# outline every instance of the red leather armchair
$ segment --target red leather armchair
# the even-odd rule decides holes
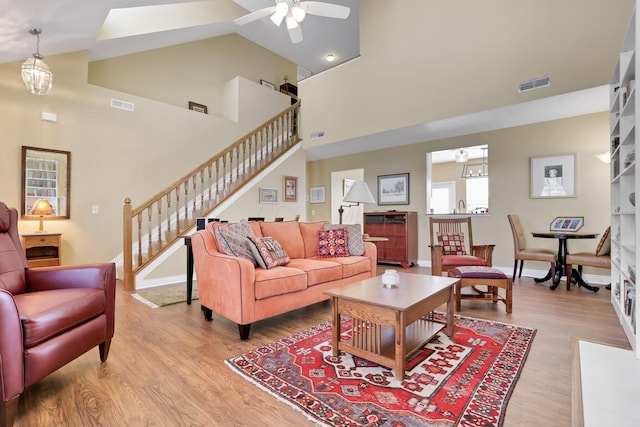
[[[19,395],[27,388],[94,347],[98,346],[102,363],[107,359],[110,343],[114,333],[115,285],[115,265],[111,263],[76,266],[50,267],[29,269],[19,239],[17,228],[18,212],[0,201],[0,427],[11,426],[17,413]]]

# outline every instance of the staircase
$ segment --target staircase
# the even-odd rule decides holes
[[[299,142],[298,126],[300,100],[278,115],[267,121],[199,166],[170,186],[137,207],[132,207],[130,198],[125,198],[123,212],[123,273],[124,289],[135,290],[135,275],[174,244],[182,235],[195,226],[196,218],[206,216],[218,206],[248,183],[253,178]]]

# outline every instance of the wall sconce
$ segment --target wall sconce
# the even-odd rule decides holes
[[[339,224],[342,224],[342,218],[344,210],[343,207],[348,207],[357,206],[361,203],[375,203],[375,200],[372,195],[365,181],[355,181],[344,198],[342,202],[347,202],[351,204],[345,205],[341,204],[338,211],[339,213]]]
[[[38,95],[46,95],[52,87],[53,80],[53,76],[47,64],[43,61],[43,57],[39,51],[40,35],[42,31],[41,29],[33,28],[28,31],[29,33],[37,37],[36,52],[22,64],[22,79],[25,85],[31,94]]]
[[[611,160],[611,153],[608,151],[606,151],[602,153],[595,154],[596,159],[597,158],[604,163],[609,164],[610,164]]]
[[[34,204],[30,211],[30,215],[39,215],[39,230],[35,231],[38,233],[44,233],[45,231],[43,227],[43,223],[44,215],[50,215],[54,213],[54,211],[50,203],[45,199],[38,199]]]

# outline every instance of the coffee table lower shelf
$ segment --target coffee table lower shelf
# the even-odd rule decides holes
[[[352,335],[349,340],[339,342],[338,349],[368,360],[391,369],[396,369],[396,336],[394,328],[373,323],[358,319],[352,319],[353,324]],[[403,357],[405,361],[434,337],[440,331],[446,327],[445,323],[424,319],[420,319],[406,327],[405,343]]]

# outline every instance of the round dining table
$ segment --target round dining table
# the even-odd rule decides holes
[[[555,290],[559,284],[563,276],[569,274],[571,279],[581,286],[596,293],[600,288],[592,286],[585,282],[578,270],[572,268],[572,272],[566,272],[566,256],[568,253],[568,239],[595,239],[600,233],[579,232],[561,231],[546,231],[544,232],[532,232],[532,237],[543,238],[552,238],[558,240],[558,248],[556,268],[556,276],[552,277],[551,268],[545,277],[541,278],[534,278],[535,283],[540,283],[552,279],[551,290]]]

